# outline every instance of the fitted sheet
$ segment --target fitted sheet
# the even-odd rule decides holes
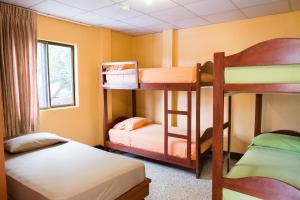
[[[197,79],[196,67],[175,67],[171,68],[147,68],[139,69],[139,83],[194,83],[198,80]],[[135,72],[135,69],[127,69],[123,70],[115,70],[110,73],[115,73],[116,71],[120,74],[116,75],[114,75],[108,74],[106,75],[106,79],[107,83],[135,83],[136,81],[136,75],[134,74],[127,74],[125,73],[131,72]],[[201,81],[206,82],[212,82],[213,78],[214,77],[210,74],[206,73],[202,73]]]
[[[145,180],[145,169],[142,163],[135,160],[107,152],[79,143],[70,140],[70,142],[53,146],[30,152],[14,155],[6,153],[6,170],[8,190],[8,194],[11,199],[18,200],[30,199],[31,200],[42,200],[46,199],[57,200],[95,200],[113,200],[125,193],[138,184]]]
[[[300,153],[286,150],[265,147],[257,146],[251,146],[244,155],[230,171],[226,177],[231,178],[240,178],[253,176],[257,176],[273,178],[290,184],[300,189],[300,181],[299,177],[300,171]],[[256,200],[257,198],[230,190],[226,189],[223,189],[223,199],[228,200],[234,199],[249,200]]]
[[[278,83],[287,83],[285,84],[292,83],[300,83],[300,64],[296,64],[294,65],[283,65],[261,66],[238,67],[226,67],[225,70],[225,83],[230,84],[239,84],[254,83],[252,84],[259,83],[273,84]]]
[[[160,124],[151,124],[141,128],[130,131],[120,130],[114,129],[110,129],[109,134],[111,142],[146,150],[159,153],[164,153],[164,126]],[[187,158],[187,149],[186,140],[178,138],[169,137],[169,146],[168,151],[169,155],[170,155],[182,158]],[[194,130],[192,133],[191,156],[192,160],[195,160],[196,156],[196,142],[195,136],[196,134]],[[187,135],[187,130],[182,128],[174,127],[170,127],[169,132],[183,135]],[[212,138],[201,145],[201,151],[202,153],[208,149],[212,143]],[[202,131],[201,135],[204,133]]]

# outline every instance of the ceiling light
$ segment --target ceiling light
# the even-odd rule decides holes
[[[131,10],[130,9],[129,5],[122,5],[122,9],[127,11]]]
[[[152,5],[152,0],[145,0],[146,5],[148,6]]]

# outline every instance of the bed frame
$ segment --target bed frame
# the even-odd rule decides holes
[[[142,200],[149,195],[149,185],[151,181],[150,179],[146,178],[143,182],[134,187],[130,190],[116,199],[117,200]]]
[[[262,93],[300,93],[300,84],[225,84],[224,79],[224,73],[225,67],[261,66],[288,64],[293,64],[300,63],[300,39],[274,39],[268,41],[262,42],[251,47],[239,53],[229,56],[225,56],[224,52],[214,54],[214,63],[215,61],[214,72],[213,101],[213,124],[214,128],[213,133],[213,181],[213,190],[212,192],[214,200],[222,200],[222,188],[226,188],[232,190],[260,198],[276,200],[283,199],[289,200],[296,199],[300,199],[300,193],[299,189],[279,180],[263,177],[250,177],[235,179],[223,178],[223,138],[224,102],[223,100],[224,94],[235,92],[252,93],[256,93],[255,120],[254,135],[261,134],[262,97]],[[274,131],[275,133],[292,135],[300,137],[300,133],[295,131],[284,130]]]
[[[213,74],[213,66],[212,62],[207,62],[203,65],[197,63],[197,81],[194,83],[139,83],[139,67],[137,61],[130,61],[128,62],[110,62],[101,64],[101,73],[104,103],[103,112],[103,122],[104,126],[103,135],[104,146],[105,148],[117,150],[157,160],[195,170],[197,179],[201,175],[203,157],[211,148],[204,152],[201,151],[201,144],[212,138],[212,128],[207,128],[200,139],[200,106],[201,87],[205,87],[212,86],[212,82],[201,82],[201,74],[206,73]],[[115,143],[109,141],[109,130],[112,126],[125,118],[120,118],[111,123],[108,120],[108,108],[107,91],[110,89],[124,89],[132,91],[132,116],[136,117],[136,90],[164,90],[164,153],[159,153]],[[105,68],[109,65],[123,65],[125,64],[135,65],[133,70],[125,74],[135,74],[135,83],[114,84],[105,82],[107,73]],[[168,109],[168,91],[187,91],[187,111],[171,110]],[[168,120],[169,114],[178,115],[183,115],[187,116],[187,135],[183,136],[178,134],[170,133],[168,129]],[[181,158],[169,155],[168,152],[168,138],[170,137],[180,138],[187,140],[187,158]],[[196,161],[191,160],[191,146],[192,102],[192,91],[196,91],[196,120],[198,123],[196,123]],[[231,126],[231,120],[229,116],[229,119],[224,125],[224,129]],[[229,102],[229,110],[231,110],[231,99]],[[116,75],[120,74],[119,72],[115,72]]]

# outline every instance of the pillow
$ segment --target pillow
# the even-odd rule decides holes
[[[5,148],[5,150],[11,153],[19,153],[37,149],[53,145],[59,143],[69,142],[67,140],[56,135],[51,133],[31,133],[33,134],[29,134],[11,139],[4,142]]]
[[[298,152],[300,153],[300,137],[293,136],[281,134],[271,133],[265,133],[255,137],[252,142],[252,145],[259,146],[268,147],[286,150]]]
[[[134,117],[127,119],[117,124],[112,128],[120,130],[125,130],[129,131],[140,128],[151,123],[151,120],[147,119],[148,118],[138,117]]]

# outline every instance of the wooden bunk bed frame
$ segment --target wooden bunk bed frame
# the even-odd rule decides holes
[[[213,188],[212,192],[214,200],[222,200],[222,188],[225,188],[253,196],[264,199],[270,199],[274,200],[285,199],[289,200],[296,199],[300,199],[300,193],[299,189],[279,180],[263,177],[251,177],[232,179],[223,177],[223,123],[224,105],[223,98],[226,93],[230,95],[236,92],[251,93],[256,93],[255,119],[254,134],[255,136],[261,133],[262,97],[262,93],[300,93],[300,84],[226,84],[224,81],[224,73],[225,67],[263,66],[273,65],[300,64],[300,39],[275,39],[262,42],[247,49],[239,53],[229,56],[225,56],[224,52],[214,54],[214,60],[215,64],[214,69],[213,108],[213,124],[214,128],[213,133],[213,177],[212,182]],[[274,131],[275,133],[300,136],[300,132],[285,130]]]
[[[201,153],[201,145],[212,137],[212,128],[207,128],[200,139],[200,107],[201,87],[205,87],[212,86],[212,82],[201,82],[201,74],[206,73],[213,74],[213,66],[212,62],[207,62],[203,65],[197,63],[197,81],[194,83],[139,83],[139,67],[137,61],[129,61],[127,62],[109,62],[101,64],[101,71],[103,94],[104,101],[103,112],[104,115],[103,120],[104,127],[103,134],[104,147],[110,149],[122,151],[160,161],[195,170],[197,179],[201,176],[202,164],[204,154],[211,150],[211,146],[207,151]],[[164,153],[160,153],[149,151],[143,149],[131,147],[115,143],[109,141],[109,129],[113,127],[117,123],[125,119],[123,116],[110,124],[108,120],[108,109],[107,90],[111,89],[123,89],[132,91],[132,117],[136,117],[136,90],[164,90]],[[134,65],[134,71],[127,72],[126,74],[133,74],[136,76],[135,83],[113,84],[105,82],[107,73],[104,66],[113,65],[122,65],[126,64]],[[171,110],[168,109],[168,91],[187,91],[187,111]],[[168,132],[168,114],[181,115],[187,116],[187,135],[185,136]],[[182,138],[187,140],[187,158],[181,158],[169,155],[168,152],[168,137]],[[191,159],[191,145],[192,103],[191,105],[192,97],[192,91],[196,91],[196,120],[198,123],[196,123],[196,159],[195,161]],[[224,125],[224,129],[230,127],[230,117]],[[231,110],[231,100],[228,108]],[[113,74],[120,74],[119,71]]]

